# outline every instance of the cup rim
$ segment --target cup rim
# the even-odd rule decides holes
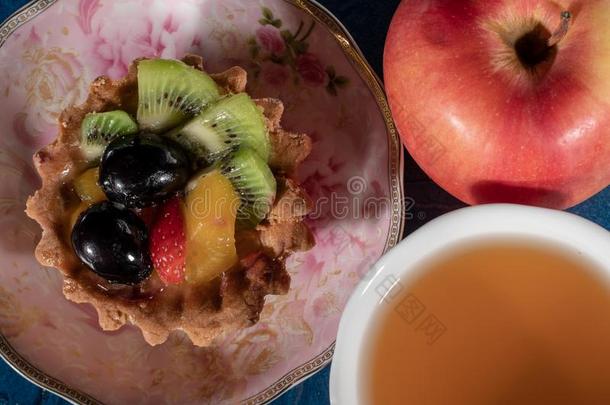
[[[359,377],[368,327],[382,300],[382,296],[376,288],[380,281],[403,280],[416,274],[418,265],[438,251],[467,239],[485,237],[538,239],[542,242],[554,243],[568,247],[591,260],[610,280],[610,232],[598,225],[574,214],[550,209],[510,204],[490,204],[459,209],[431,221],[414,232],[383,256],[362,279],[349,299],[341,318],[331,368],[329,390],[331,404],[350,404],[357,405],[363,403],[363,389]],[[385,289],[386,294],[394,288],[395,284]]]

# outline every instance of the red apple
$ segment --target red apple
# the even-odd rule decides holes
[[[511,202],[558,208],[571,207],[610,185],[610,0],[405,0],[399,6],[389,31],[384,56],[385,82],[393,115],[402,138],[411,155],[433,180],[456,197],[468,203]]]

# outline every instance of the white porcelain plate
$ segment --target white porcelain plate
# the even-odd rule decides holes
[[[332,355],[339,319],[347,299],[360,278],[387,249],[397,243],[402,229],[401,149],[381,85],[348,34],[331,15],[313,2],[305,0],[38,0],[24,7],[0,26],[0,266],[0,349],[5,359],[32,381],[78,403],[205,403],[266,402],[328,363]],[[289,295],[270,298],[258,325],[218,340],[212,348],[196,348],[180,336],[174,336],[165,344],[152,348],[145,343],[138,329],[128,326],[110,334],[101,331],[92,307],[70,303],[62,297],[60,276],[56,270],[40,268],[32,254],[40,229],[22,214],[26,198],[39,186],[30,160],[33,153],[55,137],[58,113],[71,104],[84,101],[89,83],[97,76],[121,77],[133,59],[141,56],[180,57],[189,52],[203,55],[208,71],[215,72],[239,64],[249,71],[249,92],[257,97],[280,97],[286,104],[285,128],[309,133],[315,142],[313,152],[298,176],[316,202],[316,210],[310,221],[318,245],[310,252],[292,257],[288,265],[293,283]]]

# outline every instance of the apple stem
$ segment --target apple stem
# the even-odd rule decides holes
[[[567,33],[569,29],[572,18],[572,13],[569,11],[562,11],[561,14],[561,20],[560,24],[553,34],[552,34],[547,43],[548,47],[553,47],[563,39]]]

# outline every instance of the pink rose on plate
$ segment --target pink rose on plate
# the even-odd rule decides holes
[[[326,73],[323,66],[315,54],[308,53],[304,53],[297,58],[296,63],[296,68],[298,73],[309,86],[320,86],[324,85],[326,78]]]
[[[279,29],[271,25],[266,25],[261,27],[256,31],[256,35],[257,41],[262,48],[267,51],[274,54],[280,54],[284,52],[285,48],[285,44],[280,32]]]
[[[171,58],[180,57],[189,50],[199,33],[200,9],[194,2],[186,1],[178,2],[162,1],[144,2],[137,0],[125,0],[120,2],[104,1],[96,8],[89,7],[80,11],[85,14],[80,16],[81,25],[91,27],[94,48],[93,53],[103,64],[100,70],[113,78],[118,78],[126,74],[128,67],[136,57],[154,57]],[[134,14],[139,17],[134,19]]]
[[[26,96],[26,106],[24,110],[17,113],[13,116],[12,126],[17,140],[23,145],[35,150],[50,142],[56,134],[58,117],[65,108],[82,100],[87,88],[85,81],[86,71],[76,52],[55,47],[41,47],[33,45],[23,52],[21,59],[11,69],[7,69],[7,73],[14,75],[13,83],[18,83],[25,92]],[[37,41],[38,36],[33,28],[27,41]]]
[[[285,67],[274,63],[269,63],[264,66],[262,75],[265,83],[275,86],[279,87],[285,84],[289,77],[289,73]]]

